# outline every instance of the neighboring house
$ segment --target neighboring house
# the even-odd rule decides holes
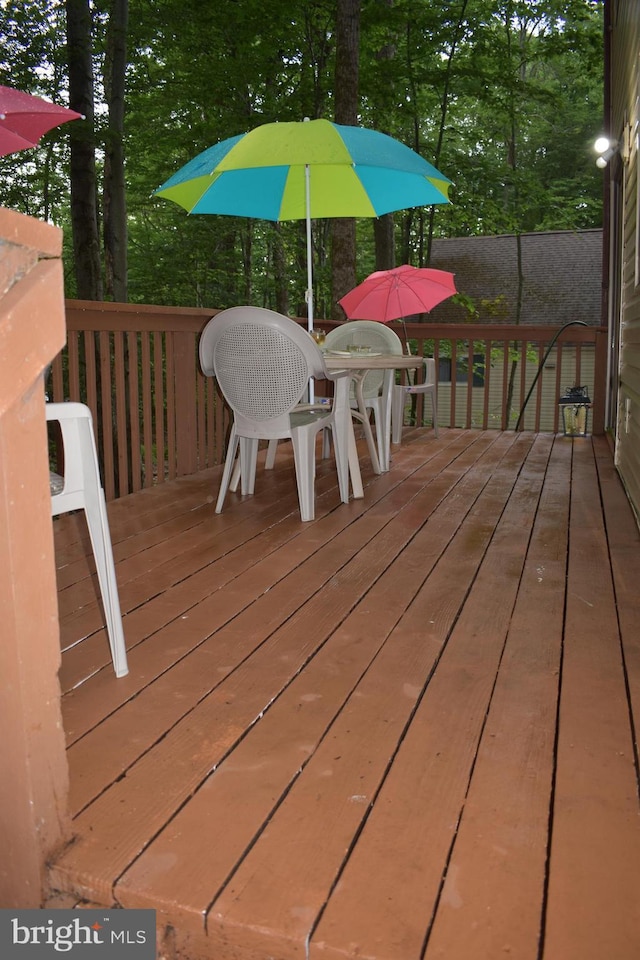
[[[471,299],[475,313],[471,315],[464,305],[445,301],[431,311],[430,318],[439,322],[464,322],[470,320],[493,323],[501,322],[561,326],[570,321],[581,320],[593,326],[602,323],[602,277],[603,231],[598,229],[575,231],[554,231],[523,234],[442,239],[434,239],[430,267],[454,272],[459,293]],[[519,274],[522,278],[520,316],[518,312]]]
[[[615,463],[637,516],[640,517],[640,172],[638,161],[640,126],[640,6],[637,0],[607,0],[605,7],[605,67],[606,77],[605,132],[614,142],[614,150],[606,171],[609,188],[606,192],[605,241],[610,269],[605,274],[611,351],[611,388],[608,421],[615,433]]]
[[[457,290],[465,299],[464,304],[446,300],[432,310],[427,320],[442,323],[514,323],[560,327],[567,323],[581,321],[595,327],[602,324],[602,290],[603,230],[594,229],[579,231],[554,231],[524,234],[443,239],[434,240],[430,266],[455,273]],[[458,357],[456,375],[452,379],[451,360],[440,358],[438,374],[441,423],[449,422],[451,379],[458,382],[456,407],[458,426],[464,423],[468,357],[468,350]],[[564,380],[560,390],[575,386],[585,386],[589,395],[593,397],[595,356],[592,350],[584,349],[578,371],[573,360],[565,357],[562,366]],[[544,390],[540,418],[540,430],[553,430],[558,410],[555,376],[557,357],[553,350],[545,362],[545,381],[550,387]],[[500,429],[502,423],[504,366],[501,352],[493,355],[489,395],[489,425]],[[484,411],[485,357],[473,353],[473,372],[472,425],[481,425]],[[532,344],[524,374],[527,390],[536,376],[540,358]],[[525,429],[534,429],[535,409],[526,410],[522,424]],[[521,411],[515,402],[509,418],[512,427]],[[522,373],[518,368],[515,383],[517,397]]]

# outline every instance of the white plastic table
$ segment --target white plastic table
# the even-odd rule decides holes
[[[328,350],[324,355],[326,367],[331,373],[340,370],[347,370],[352,372],[359,412],[361,416],[374,471],[378,473],[389,471],[390,464],[391,424],[392,396],[395,371],[399,369],[417,369],[423,365],[423,357],[398,354],[380,354],[354,353],[349,356],[333,355]],[[362,386],[365,375],[369,370],[384,370],[382,394],[382,425],[384,440],[382,447],[383,457],[379,460],[362,392]],[[362,492],[356,494],[356,484],[351,477],[355,497],[362,496]],[[361,478],[358,478],[360,492],[362,490]]]

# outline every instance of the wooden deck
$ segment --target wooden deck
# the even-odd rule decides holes
[[[343,958],[382,960],[635,960],[640,954],[640,828],[635,724],[640,713],[640,537],[603,438],[573,440],[547,435],[429,430],[408,432],[386,476],[364,470],[365,500],[341,506],[330,463],[319,464],[317,520],[299,523],[289,451],[283,444],[275,472],[261,473],[255,498],[232,497],[220,517],[213,512],[218,470],[181,479],[109,504],[130,665],[129,677],[114,679],[80,517],[66,516],[55,522],[63,657],[61,677],[76,839],[51,867],[51,886],[62,906],[76,899],[105,906],[152,907],[158,911],[159,956],[189,960],[337,960]]]

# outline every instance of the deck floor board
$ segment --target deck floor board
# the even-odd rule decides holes
[[[50,882],[55,901],[156,908],[161,956],[167,960],[364,960],[492,960],[504,954],[523,960],[632,960],[640,942],[640,914],[635,893],[640,875],[640,827],[634,711],[640,710],[640,537],[604,440],[493,432],[407,430],[387,475],[375,476],[362,457],[365,499],[340,505],[331,461],[318,462],[316,521],[299,523],[289,444],[281,446],[274,471],[260,471],[255,497],[230,496],[221,515],[213,513],[219,468],[115,501],[108,506],[131,669],[126,679],[113,677],[86,531],[75,515],[55,522],[62,646],[63,719],[68,746],[74,841],[51,865]]]

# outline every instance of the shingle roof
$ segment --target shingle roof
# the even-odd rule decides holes
[[[521,257],[524,282],[520,322],[526,324],[545,324],[559,326],[571,320],[583,320],[591,325],[599,325],[601,321],[602,271],[602,229],[578,231],[557,231],[521,234]],[[454,272],[458,291],[473,300],[478,322],[516,322],[518,279],[518,255],[517,238],[511,234],[498,236],[434,239],[429,266]],[[433,309],[426,319],[441,322],[469,322],[469,312],[461,305],[446,301]]]

